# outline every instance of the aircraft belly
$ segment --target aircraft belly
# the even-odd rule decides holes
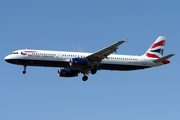
[[[133,65],[119,64],[100,64],[99,67],[100,69],[113,70],[123,70],[121,71],[125,70],[123,71],[134,70],[141,69],[150,68],[147,66]]]
[[[52,61],[46,60],[37,60],[23,59],[11,59],[6,61],[13,64],[21,65],[34,66],[38,66],[53,67],[64,67],[69,66],[69,62],[61,61],[54,61],[50,60]]]
[[[13,64],[22,65],[33,66],[37,66],[54,67],[63,67],[76,70],[84,69],[89,70],[91,69],[90,66],[82,67],[78,66],[70,67],[69,62],[65,61],[59,61],[55,60],[57,61],[50,60],[52,61],[48,60],[38,60],[22,59],[10,59],[6,61]],[[101,63],[97,68],[97,70],[101,69],[102,71],[102,69],[109,70],[134,70],[148,68],[150,67],[148,66],[135,65],[131,64],[118,64],[112,63],[114,64],[106,63]]]

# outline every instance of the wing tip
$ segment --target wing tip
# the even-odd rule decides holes
[[[128,41],[128,39],[123,40],[127,43]]]

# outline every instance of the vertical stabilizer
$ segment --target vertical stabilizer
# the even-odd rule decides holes
[[[165,36],[159,36],[153,44],[147,51],[143,56],[145,56],[149,58],[158,58],[158,59],[162,57],[163,55],[164,48],[165,44],[166,38]]]

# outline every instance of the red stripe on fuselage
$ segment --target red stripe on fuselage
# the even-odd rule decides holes
[[[153,44],[151,48],[154,48],[160,46],[164,46],[165,44],[165,40],[163,40],[157,43]]]
[[[33,53],[38,51],[23,51],[23,53]]]

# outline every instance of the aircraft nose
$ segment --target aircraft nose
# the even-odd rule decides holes
[[[3,59],[6,61],[8,56],[7,56]]]
[[[12,59],[13,58],[9,56],[11,55],[9,55],[7,56],[3,59],[7,62],[10,62],[8,61]]]

